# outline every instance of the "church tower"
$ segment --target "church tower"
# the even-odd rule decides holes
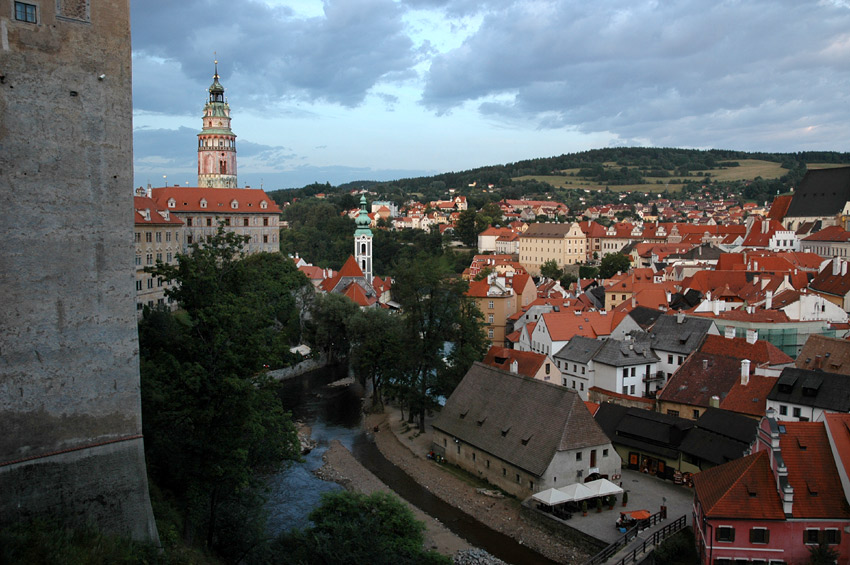
[[[224,95],[224,87],[220,84],[216,59],[214,79],[209,89],[209,99],[204,108],[202,132],[198,134],[198,187],[237,188],[236,147],[235,142],[236,136],[232,131],[230,125],[230,109]]]
[[[361,195],[360,206],[360,213],[356,219],[355,244],[355,258],[365,277],[367,283],[371,285],[373,280],[372,263],[372,239],[373,235],[370,228],[371,220],[368,215],[365,195]]]

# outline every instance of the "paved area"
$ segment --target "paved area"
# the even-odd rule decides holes
[[[617,505],[610,511],[606,505],[601,513],[597,512],[595,507],[590,507],[587,516],[582,516],[580,512],[574,513],[572,518],[567,521],[568,525],[607,543],[611,543],[619,539],[620,533],[614,526],[620,511],[627,511],[644,509],[653,514],[660,511],[661,506],[666,502],[668,520],[673,520],[684,514],[688,516],[688,524],[691,524],[693,493],[692,489],[652,476],[635,471],[623,470],[621,479],[622,487],[629,493],[627,507],[622,507],[622,496],[618,495]]]

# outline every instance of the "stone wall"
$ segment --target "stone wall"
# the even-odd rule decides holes
[[[95,521],[103,530],[130,534],[139,539],[157,539],[149,501],[141,436],[138,344],[135,313],[132,180],[132,117],[129,0],[98,0],[57,3],[50,0],[31,1],[37,8],[36,22],[17,21],[12,0],[0,0],[0,210],[0,285],[5,303],[0,312],[0,493],[0,522],[57,511],[82,522]]]

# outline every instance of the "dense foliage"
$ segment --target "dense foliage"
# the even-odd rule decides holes
[[[229,561],[236,561],[265,535],[257,472],[273,469],[298,455],[299,444],[291,419],[283,410],[271,382],[265,376],[263,364],[286,364],[290,340],[297,342],[299,330],[297,300],[309,283],[287,258],[274,253],[243,257],[244,237],[220,229],[205,244],[193,244],[189,253],[178,256],[176,265],[159,264],[149,271],[175,286],[165,292],[182,307],[178,314],[160,310],[147,312],[140,325],[142,407],[147,462],[151,479],[178,511],[174,521],[159,525],[165,539],[178,534],[187,540],[196,539]]]
[[[451,560],[432,551],[423,551],[424,525],[415,519],[410,509],[395,496],[385,493],[376,493],[369,495],[342,491],[324,494],[322,502],[310,515],[312,526],[283,536],[275,545],[273,563],[300,565],[358,565],[362,564],[379,565],[427,565],[450,564]]]

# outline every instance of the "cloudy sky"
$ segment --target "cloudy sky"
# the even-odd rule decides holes
[[[196,139],[216,57],[231,109],[238,150],[239,183],[272,189],[302,186],[315,181],[337,184],[353,180],[384,180],[458,170],[617,145],[739,149],[749,151],[850,150],[850,0],[793,1],[601,0],[140,0],[131,2],[133,43],[135,158],[136,184],[196,184]]]

